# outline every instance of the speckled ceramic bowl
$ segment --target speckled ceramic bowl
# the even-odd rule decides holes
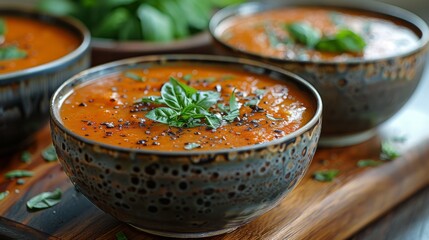
[[[86,68],[90,65],[89,52],[90,36],[88,30],[80,23],[68,18],[60,18],[23,9],[2,7],[0,10],[0,15],[9,15],[29,17],[36,20],[55,24],[63,28],[68,29],[81,39],[81,44],[72,52],[58,59],[48,63],[34,67],[5,74],[0,74],[0,155],[11,152],[15,150],[24,144],[31,142],[34,133],[47,124],[49,117],[49,100],[53,92],[67,79]]]
[[[424,69],[429,38],[429,30],[427,24],[414,14],[402,9],[389,5],[372,1],[326,1],[304,0],[296,1],[292,0],[275,4],[253,2],[227,8],[216,13],[211,20],[210,25],[211,34],[217,43],[218,53],[225,55],[233,55],[262,61],[296,73],[312,84],[321,95],[324,104],[323,117],[323,128],[320,142],[321,146],[341,146],[352,145],[367,140],[376,133],[376,127],[394,115],[409,99],[418,85]],[[289,6],[323,6],[356,9],[363,12],[370,12],[384,15],[406,25],[420,37],[416,47],[408,51],[388,57],[383,57],[370,60],[351,59],[343,61],[332,61],[328,62],[311,60],[299,60],[281,59],[247,52],[231,46],[224,42],[220,36],[223,28],[222,24],[237,16],[247,16],[269,10]]]
[[[63,168],[77,189],[101,209],[120,220],[146,232],[164,236],[190,238],[215,235],[231,231],[276,206],[283,197],[295,187],[306,171],[316,150],[321,129],[321,118],[322,104],[319,96],[312,86],[295,75],[281,69],[248,60],[223,57],[196,55],[157,56],[136,58],[103,65],[83,72],[75,76],[60,87],[51,100],[51,125],[53,141]],[[315,114],[307,124],[298,130],[282,138],[263,144],[223,150],[191,152],[187,151],[169,152],[128,149],[95,142],[81,137],[67,129],[62,123],[59,113],[59,109],[63,101],[76,87],[101,76],[126,70],[130,68],[158,66],[163,64],[208,65],[227,66],[258,74],[265,74],[275,79],[296,83],[303,91],[308,92],[317,108]]]

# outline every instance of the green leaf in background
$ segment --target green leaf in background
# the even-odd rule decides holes
[[[42,151],[42,156],[46,161],[50,162],[58,160],[58,157],[56,153],[55,147],[52,145],[50,145]]]
[[[131,18],[131,15],[119,30],[118,36],[118,40],[122,41],[131,40],[139,40],[143,38],[142,33],[141,25],[139,19],[133,16]]]
[[[229,5],[232,5],[242,3],[246,1],[244,0],[209,0],[214,6],[219,7],[225,7]]]
[[[38,6],[36,7],[42,11],[47,12],[51,14],[58,15],[70,15],[77,11],[78,7],[78,4],[71,0],[42,0],[38,2]]]
[[[60,189],[57,189],[53,192],[44,192],[30,199],[27,203],[27,207],[30,209],[43,209],[51,207],[57,204],[61,201],[61,197],[62,193]]]
[[[9,179],[25,177],[30,177],[34,175],[35,174],[31,171],[25,170],[14,170],[7,172],[5,175],[5,177]]]
[[[184,13],[185,18],[190,28],[192,28],[199,31],[207,28],[211,14],[211,8],[210,3],[209,1],[193,0],[179,0],[176,2],[180,5],[179,6],[180,11]]]
[[[348,29],[341,29],[333,36],[325,37],[320,40],[317,44],[315,48],[320,51],[335,52],[348,52],[357,53],[362,52],[366,44],[364,39],[356,33]]]
[[[105,16],[100,23],[94,30],[93,28],[92,34],[94,37],[107,38],[115,38],[120,30],[121,29],[125,26],[125,24],[131,16],[128,10],[124,8],[118,8],[113,10],[110,14],[105,15]]]
[[[330,182],[339,174],[339,170],[333,169],[329,170],[325,170],[317,171],[313,173],[313,178],[318,181],[326,182]]]
[[[290,34],[292,38],[308,47],[312,48],[319,42],[320,38],[321,37],[319,32],[308,24],[306,23],[292,23],[286,25],[286,28]]]
[[[183,38],[190,35],[190,31],[188,27],[187,17],[186,16],[184,12],[180,10],[181,8],[179,5],[178,1],[174,0],[167,1],[163,0],[165,1],[159,1],[159,6],[160,10],[170,17],[171,20],[173,24],[173,27],[174,37],[178,39]]]
[[[154,7],[148,4],[141,4],[137,11],[138,16],[141,22],[141,27],[144,39],[148,41],[170,41],[174,39],[173,29],[173,25],[171,19],[166,15]]]
[[[5,47],[0,47],[0,60],[4,60],[17,59],[24,58],[28,55],[27,54],[24,50],[22,50],[15,46],[7,46]]]

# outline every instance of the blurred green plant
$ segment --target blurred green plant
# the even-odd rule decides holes
[[[206,29],[210,18],[215,9],[224,7],[233,4],[244,2],[246,0],[40,0],[37,7],[42,11],[57,15],[66,15],[74,17],[82,21],[89,29],[93,37],[113,39],[122,41],[131,40],[158,41],[168,41],[185,38],[202,31]]]

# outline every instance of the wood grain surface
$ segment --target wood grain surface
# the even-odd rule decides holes
[[[382,127],[377,136],[364,143],[350,147],[318,149],[308,172],[297,188],[274,209],[246,225],[231,233],[206,239],[226,240],[245,239],[340,239],[348,237],[429,183],[429,158],[429,131],[425,131],[429,116],[423,112],[406,109]],[[16,180],[0,179],[0,192],[9,191],[9,195],[0,202],[0,239],[46,239],[50,236],[53,239],[115,239],[115,234],[121,231],[125,233],[128,239],[160,239],[162,238],[140,232],[120,222],[99,210],[81,194],[77,192],[62,170],[58,162],[45,162],[41,156],[41,151],[51,143],[48,126],[37,134],[36,141],[27,150],[32,153],[33,158],[31,163],[25,163],[20,160],[22,151],[0,159],[2,163],[0,170],[0,176],[13,169],[25,169],[35,171],[35,176],[27,178],[23,185],[18,185]],[[403,135],[407,140],[398,146],[401,156],[397,159],[377,167],[358,168],[356,164],[359,159],[378,159],[380,152],[380,141]],[[26,201],[41,192],[55,190],[58,186],[63,192],[62,201],[54,207],[39,211],[29,211],[26,207]],[[324,169],[340,169],[340,175],[332,182],[317,182],[311,178],[312,172]]]

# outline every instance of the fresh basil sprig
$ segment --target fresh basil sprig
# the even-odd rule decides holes
[[[170,80],[161,87],[161,97],[153,96],[142,98],[141,102],[156,104],[165,104],[167,107],[159,107],[152,110],[146,114],[146,117],[154,121],[166,124],[175,127],[193,127],[205,125],[213,129],[215,129],[221,126],[223,120],[232,121],[239,115],[239,106],[237,101],[233,92],[230,98],[228,110],[225,110],[225,116],[223,116],[219,113],[213,113],[208,110],[220,100],[220,93],[212,91],[199,91],[179,81],[173,77],[170,77]]]
[[[27,203],[27,207],[30,209],[43,209],[51,207],[57,204],[61,201],[61,197],[62,193],[60,189],[57,189],[53,192],[44,192],[35,196],[36,197],[31,198]]]
[[[321,36],[318,30],[306,23],[300,23],[298,22],[285,25],[286,29],[296,42],[303,44],[310,48],[313,48],[320,51],[331,52],[345,52],[358,53],[363,51],[366,45],[365,40],[361,36],[349,29],[345,28],[340,29],[335,35],[322,37]]]

